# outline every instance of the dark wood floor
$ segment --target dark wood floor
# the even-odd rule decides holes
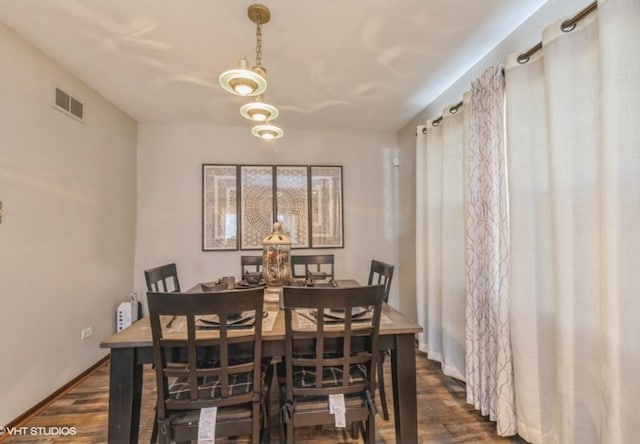
[[[502,438],[495,435],[495,424],[483,417],[465,401],[464,387],[454,379],[443,375],[439,364],[426,358],[424,354],[417,353],[419,443],[447,444],[452,443],[525,443],[520,437]],[[107,363],[22,426],[30,427],[77,427],[76,436],[56,437],[39,435],[4,438],[3,443],[35,442],[40,443],[105,443],[107,439],[107,419],[109,364]],[[143,400],[143,412],[141,420],[140,442],[149,442],[153,419],[153,404],[156,400],[153,373],[146,367],[144,377]],[[312,428],[296,431],[297,442],[314,444],[329,443],[356,443],[344,431],[327,428],[321,429]],[[378,415],[376,422],[378,443],[395,443],[393,420],[385,421]],[[277,431],[275,426],[272,430],[272,442],[277,442]],[[386,367],[387,387],[390,387],[388,361]],[[228,441],[234,443],[246,443],[246,438]],[[273,413],[277,412],[277,405],[272,404]]]

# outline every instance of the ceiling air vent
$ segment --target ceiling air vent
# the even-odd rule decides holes
[[[84,121],[84,107],[83,103],[74,98],[67,93],[56,87],[55,90],[55,99],[54,106],[61,111],[68,115],[78,119],[81,121]]]

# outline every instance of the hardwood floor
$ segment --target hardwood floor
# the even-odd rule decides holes
[[[495,424],[482,416],[470,405],[466,403],[464,387],[454,379],[443,375],[439,364],[426,358],[424,354],[418,353],[417,358],[419,439],[421,444],[486,443],[526,443],[518,437],[502,438],[495,435]],[[107,419],[109,368],[108,362],[86,379],[21,426],[29,428],[42,426],[49,434],[58,432],[56,428],[75,427],[77,433],[73,436],[47,436],[42,434],[5,437],[0,442],[5,443],[20,443],[35,442],[44,444],[51,443],[107,443]],[[144,374],[143,399],[140,436],[140,442],[149,442],[152,427],[155,396],[154,376],[148,365]],[[296,442],[315,444],[338,443],[356,443],[361,441],[351,439],[345,431],[328,428],[321,429],[313,428],[299,429],[296,433]],[[376,419],[376,443],[395,443],[393,419],[385,422],[379,415]],[[275,424],[272,428],[272,442],[279,442]],[[272,418],[277,418],[277,406],[275,402],[271,404]],[[390,368],[385,368],[388,390],[390,393]],[[246,443],[246,439],[240,438],[221,442]],[[394,404],[390,398],[388,403],[391,410]],[[388,359],[385,365],[389,366]]]

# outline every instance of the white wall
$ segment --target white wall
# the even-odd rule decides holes
[[[398,156],[401,162],[398,186],[399,192],[404,198],[400,201],[399,214],[403,215],[399,228],[400,262],[401,273],[398,277],[399,292],[402,296],[401,304],[405,313],[414,313],[416,309],[416,277],[424,277],[424,272],[415,268],[415,163],[416,151],[415,142],[417,125],[425,125],[427,120],[440,116],[444,108],[462,100],[463,93],[471,88],[471,84],[487,67],[496,62],[505,60],[510,53],[524,52],[541,40],[542,29],[563,17],[570,17],[591,3],[593,0],[550,0],[462,76],[458,79],[452,79],[451,86],[419,113],[398,132]]]
[[[370,260],[374,257],[397,265],[397,168],[392,165],[396,150],[396,136],[392,133],[287,130],[283,139],[267,142],[250,135],[249,125],[235,128],[194,125],[158,125],[140,124],[138,134],[138,206],[134,278],[136,291],[145,298],[144,270],[168,262],[176,262],[182,288],[187,289],[199,282],[240,273],[240,254],[257,254],[253,251],[202,252],[201,248],[202,194],[202,180],[201,171],[203,163],[316,165],[325,164],[343,165],[344,219],[345,249],[316,250],[312,252],[335,253],[337,278],[353,277],[366,284]],[[392,289],[391,301],[397,300],[397,286]],[[309,250],[295,250],[301,255]]]
[[[108,351],[99,349],[100,341],[115,331],[115,309],[119,301],[127,297],[132,289],[133,252],[135,215],[136,123],[54,62],[27,44],[6,27],[0,24],[0,52],[3,61],[0,71],[0,196],[5,214],[0,225],[0,346],[2,353],[0,372],[0,425],[7,424],[106,355]],[[86,122],[82,124],[51,107],[53,83],[82,100],[86,107]],[[82,342],[80,335],[81,329],[93,326],[93,336]]]

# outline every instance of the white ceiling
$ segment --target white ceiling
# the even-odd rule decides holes
[[[263,0],[271,12],[271,21],[263,26],[263,64],[267,69],[269,86],[263,101],[276,105],[282,113],[277,123],[284,128],[397,131],[547,0],[359,0]],[[234,67],[243,53],[253,65],[255,58],[255,25],[247,16],[247,8],[253,1],[221,0],[0,0],[0,20],[139,122],[172,123],[204,123],[239,126],[249,123],[239,115],[239,107],[250,100],[225,93],[218,84],[219,73]]]

